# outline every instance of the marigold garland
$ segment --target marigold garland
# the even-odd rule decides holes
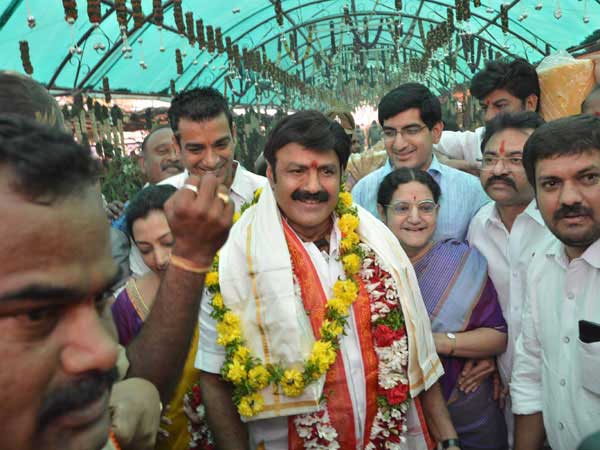
[[[317,380],[327,372],[336,359],[339,346],[339,337],[344,331],[351,306],[358,296],[358,286],[353,279],[360,270],[363,254],[356,231],[359,224],[357,209],[353,206],[352,195],[347,192],[340,192],[335,210],[342,235],[340,248],[346,279],[337,281],[333,288],[333,297],[327,301],[325,317],[320,329],[321,338],[315,342],[302,370],[284,367],[280,364],[265,365],[260,359],[252,355],[245,345],[240,318],[225,305],[220,291],[218,275],[218,253],[213,262],[211,271],[206,275],[205,286],[212,295],[212,316],[217,322],[217,342],[226,348],[226,359],[221,370],[222,377],[234,385],[233,400],[242,416],[251,417],[262,411],[265,403],[259,391],[271,385],[280,389],[283,394],[289,397],[296,397],[301,395],[309,384]],[[259,200],[261,190],[257,190],[251,203],[243,206],[241,213]]]

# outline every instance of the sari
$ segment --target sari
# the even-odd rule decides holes
[[[188,429],[188,419],[184,410],[184,397],[198,381],[200,371],[195,368],[194,364],[198,343],[198,330],[196,326],[196,329],[180,380],[169,404],[163,415],[167,419],[160,428],[168,432],[168,438],[158,434],[155,450],[190,450],[191,435]],[[126,346],[139,332],[149,313],[149,310],[137,287],[135,279],[131,278],[118,296],[112,308],[113,317],[117,328],[120,344]]]
[[[414,267],[423,299],[431,321],[432,331],[440,333],[468,331],[483,327],[490,328],[506,333],[507,329],[492,281],[488,276],[486,260],[476,249],[456,240],[450,239],[435,243],[431,249],[414,263]],[[440,381],[443,393],[453,423],[459,436],[462,450],[477,449],[508,449],[507,430],[502,411],[493,397],[493,381],[491,377],[486,378],[474,393],[465,394],[458,389],[457,382],[467,359],[455,357],[440,356],[445,372]]]

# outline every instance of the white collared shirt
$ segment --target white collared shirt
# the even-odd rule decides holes
[[[443,131],[439,143],[433,145],[433,149],[453,159],[464,160],[474,162],[482,157],[481,144],[485,130],[485,127],[480,127],[473,131]]]
[[[469,228],[467,239],[472,246],[478,249],[488,262],[488,272],[498,294],[498,298],[505,319],[508,325],[508,341],[506,351],[498,357],[499,368],[504,383],[509,383],[514,357],[514,347],[521,328],[522,308],[525,295],[525,280],[530,261],[537,248],[555,239],[546,226],[534,199],[522,213],[518,215],[509,233],[502,221],[497,208],[495,202],[483,206],[473,219]]]
[[[568,261],[563,244],[556,240],[536,253],[528,272],[522,331],[517,341],[511,387],[514,414],[527,415],[542,412],[549,445],[555,450],[573,450],[588,435],[600,428],[600,342],[583,344],[579,339],[578,323],[581,319],[600,323],[600,238],[586,250],[581,257]]]

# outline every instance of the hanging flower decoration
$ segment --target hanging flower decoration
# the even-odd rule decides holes
[[[204,28],[203,21],[204,20],[200,19],[196,21],[196,33],[197,39],[200,49],[204,49],[206,46],[206,42]]]
[[[276,19],[279,26],[280,27],[284,26],[283,25],[283,11],[282,7],[281,0],[276,0],[274,4]]]
[[[121,29],[124,30],[127,28],[127,10],[125,2],[125,0],[115,0],[115,7],[117,20]]]
[[[104,97],[106,102],[109,103],[111,102],[111,97],[109,81],[108,77],[104,77],[102,83],[103,81],[103,89]]]
[[[224,51],[224,49],[222,31],[220,27],[219,27],[215,29],[215,41],[217,50],[219,54],[222,54]]]
[[[144,22],[144,16],[141,3],[141,0],[131,0],[134,23],[134,27],[137,28],[143,27],[142,26]]]
[[[157,26],[161,27],[163,26],[164,16],[162,5],[162,0],[153,0],[153,16],[154,22]]]
[[[187,35],[190,46],[193,46],[196,40],[195,36],[194,27],[194,21],[193,12],[186,12],[185,14],[187,33]]]
[[[473,2],[475,7],[480,7],[481,5],[481,0],[474,0]]]
[[[173,11],[175,23],[178,31],[180,35],[185,35],[185,29],[183,17],[182,6],[182,0],[173,0]]]
[[[509,29],[508,5],[507,5],[502,4],[500,9],[500,13],[501,25],[503,33],[508,33]]]
[[[33,69],[30,58],[28,41],[19,41],[20,54],[23,68],[26,73],[30,75],[33,73]]]
[[[183,68],[182,55],[180,49],[176,49],[176,57],[177,73],[178,75],[182,75],[183,73]]]
[[[395,6],[396,10],[400,12],[402,9],[402,0],[395,0]]]
[[[175,96],[177,92],[176,89],[175,81],[172,78],[170,81],[170,88],[171,96]]]
[[[77,5],[76,0],[64,0],[62,1],[65,14],[65,19],[69,24],[73,24],[77,20],[78,16]]]
[[[206,32],[207,46],[209,53],[213,53],[215,50],[215,39],[213,27],[211,25],[207,25],[206,28]]]
[[[101,22],[101,11],[100,0],[87,0],[87,12],[90,23],[96,25]]]

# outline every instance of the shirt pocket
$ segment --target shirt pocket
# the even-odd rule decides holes
[[[581,379],[582,387],[589,393],[595,394],[597,400],[600,401],[600,342],[590,343],[584,343],[578,340],[579,352],[579,358],[581,374]]]

